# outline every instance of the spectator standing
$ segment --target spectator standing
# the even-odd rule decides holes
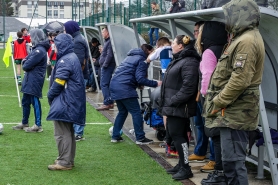
[[[102,35],[105,40],[105,43],[100,56],[99,62],[101,69],[101,77],[100,81],[103,95],[104,102],[103,100],[103,105],[96,109],[99,110],[108,110],[113,108],[114,107],[114,103],[112,99],[111,100],[110,89],[110,82],[114,71],[116,66],[115,60],[112,48],[110,37],[107,26],[102,29]]]
[[[57,33],[48,33],[48,39],[49,37],[51,47],[49,48],[48,53],[48,61],[47,65],[51,67],[50,71],[48,68],[47,70],[48,76],[47,80],[50,80],[51,76],[51,72],[53,69],[56,63],[56,60],[57,56],[55,52],[55,48],[54,39],[57,35]]]
[[[24,59],[22,61],[22,67],[25,72],[25,75],[22,84],[21,92],[23,92],[22,103],[23,116],[22,123],[18,125],[13,127],[14,130],[24,130],[27,132],[42,132],[43,130],[41,123],[42,111],[40,102],[39,98],[42,98],[42,90],[46,71],[47,59],[47,51],[50,47],[49,40],[45,36],[44,32],[39,29],[33,29],[30,33],[33,48],[31,53]],[[35,117],[35,124],[31,127],[29,127],[29,123],[30,107],[31,103],[33,105]]]
[[[16,64],[17,71],[17,75],[18,85],[21,85],[21,65],[22,61],[28,54],[30,50],[29,51],[29,46],[27,41],[22,38],[23,36],[22,32],[17,32],[17,35],[18,39],[14,41],[13,42],[13,53],[14,61]]]
[[[57,56],[57,62],[53,70],[50,82],[50,88],[47,95],[50,106],[50,110],[47,117],[47,120],[53,120],[54,124],[54,138],[55,138],[58,150],[58,156],[53,165],[48,166],[48,170],[71,170],[74,166],[74,162],[76,150],[76,140],[75,138],[73,124],[84,126],[86,113],[86,98],[84,89],[85,87],[80,60],[74,52],[74,44],[70,35],[61,33],[54,39]]]
[[[195,115],[196,111],[196,97],[198,90],[198,76],[199,78],[198,70],[200,57],[194,48],[193,43],[188,36],[177,35],[172,44],[173,60],[169,65],[166,71],[161,88],[161,98],[160,109],[162,109],[162,115],[167,117],[166,131],[168,132],[174,143],[179,155],[179,162],[175,167],[167,170],[167,173],[174,174],[172,179],[181,180],[191,178],[193,175],[188,162],[188,151],[189,139],[187,136],[187,132],[190,127],[190,122],[189,118]]]
[[[79,30],[80,30],[80,28],[77,22],[73,21],[69,21],[64,24],[66,33],[70,34],[73,38],[74,46],[74,52],[77,56],[79,60],[83,72],[83,76],[85,87],[89,78],[88,65],[88,61],[87,63],[89,51],[87,44],[87,42],[85,39],[81,34]],[[84,136],[85,120],[84,118],[84,123],[82,124],[74,124],[74,128],[76,137],[76,141],[78,141],[85,140]],[[86,90],[84,87],[84,91]]]
[[[248,184],[247,170],[245,165],[246,153],[246,149],[248,141],[248,131],[252,131],[257,128],[259,121],[259,106],[260,94],[259,85],[261,84],[264,66],[265,52],[264,43],[258,28],[260,17],[260,13],[259,8],[253,0],[234,0],[224,5],[223,10],[226,23],[226,29],[229,34],[229,43],[226,47],[218,62],[215,70],[212,76],[207,94],[204,108],[205,112],[206,120],[205,126],[209,128],[220,128],[221,149],[223,166],[224,173],[228,180],[228,184],[235,184],[244,185]]]
[[[23,33],[23,37],[21,37],[29,43],[31,43],[31,38],[29,34],[28,33],[27,28],[22,28],[21,31]]]
[[[222,53],[224,46],[227,42],[227,33],[225,29],[225,24],[220,22],[212,21],[206,21],[199,29],[199,35],[196,44],[198,53],[202,55],[202,59],[200,63],[201,79],[201,85],[200,92],[202,101],[203,103],[206,96],[211,76],[216,67],[218,59],[219,59]],[[213,142],[215,156],[214,160],[210,160],[209,163],[202,167],[201,166],[201,171],[214,171],[212,174],[208,175],[208,178],[203,180],[202,183],[208,183],[206,184],[215,183],[225,183],[226,179],[223,173],[222,158],[221,152],[220,133],[219,128],[213,128],[209,129],[203,127],[203,132],[204,130],[207,137],[205,138],[210,137]]]
[[[55,48],[54,39],[57,35],[57,33],[51,33],[50,38],[51,38],[50,41],[51,47],[48,51],[49,60],[51,65],[52,70],[53,69],[56,63],[56,60],[57,56],[55,52]]]
[[[196,127],[197,131],[197,138],[196,136],[197,144],[193,152],[188,158],[189,162],[204,162],[205,158],[206,158],[208,143],[208,138],[205,133],[204,129],[204,125],[205,123],[203,118],[202,115],[201,117],[203,108],[201,100],[202,96],[200,95],[201,83],[202,76],[200,70],[199,73],[199,81],[197,99],[196,97],[197,105],[196,116],[194,116],[194,126]],[[194,34],[194,38],[197,39],[200,31],[200,27],[204,24],[204,21],[200,21],[195,23],[193,34]],[[214,153],[212,141],[211,139],[210,146],[211,146],[210,151],[211,152],[210,159],[211,163],[209,163],[213,171],[214,167]]]
[[[152,26],[151,27],[148,34],[149,34],[150,45],[155,46],[157,41],[159,37],[159,28]],[[151,5],[152,10],[152,14],[151,16],[161,15],[160,14],[160,10],[159,6],[156,2],[152,2]],[[155,33],[155,43],[153,40],[153,33]]]
[[[98,80],[99,78],[99,72],[100,70],[99,59],[101,52],[100,54],[99,48],[100,44],[97,38],[92,38],[90,44],[90,50],[92,58],[93,64],[93,65],[95,65],[90,67],[94,67],[96,75],[98,76]],[[95,79],[93,71],[93,69],[91,69],[90,74],[90,84],[91,86],[88,90],[88,92],[95,92],[97,88],[96,83],[98,83],[99,83],[99,80],[96,82]]]
[[[161,81],[147,80],[147,71],[150,63],[146,61],[147,57],[152,51],[152,46],[146,44],[142,44],[141,48],[133,49],[128,52],[127,56],[124,60],[116,70],[110,84],[111,95],[112,99],[116,101],[119,112],[115,120],[111,142],[121,142],[124,140],[120,135],[120,131],[123,126],[128,114],[128,112],[131,113],[133,122],[136,139],[136,144],[148,144],[154,141],[145,137],[145,133],[143,129],[143,118],[141,112],[140,106],[138,100],[137,88],[143,86],[156,87],[161,85]]]
[[[172,0],[172,5],[169,12],[172,14],[173,13],[185,12],[185,1],[181,0],[182,1],[176,0]]]

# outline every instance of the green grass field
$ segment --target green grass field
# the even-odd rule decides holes
[[[18,131],[12,130],[12,126],[21,122],[22,116],[22,111],[18,103],[15,82],[13,76],[12,64],[10,60],[10,67],[6,68],[2,60],[4,50],[0,50],[0,123],[4,123],[4,131],[0,138],[0,149],[1,153],[0,160],[1,167],[0,174],[0,185],[60,185],[64,184],[71,185],[150,185],[158,185],[181,184],[178,182],[174,182],[171,178],[171,176],[166,174],[164,169],[154,161],[133,142],[124,136],[125,142],[117,144],[111,143],[108,131],[110,124],[92,125],[85,126],[85,136],[86,140],[77,143],[77,149],[75,161],[75,167],[70,171],[48,171],[47,166],[53,163],[57,156],[57,150],[55,141],[53,135],[53,123],[45,120],[49,110],[46,96],[49,81],[45,81],[43,92],[43,99],[41,100],[43,116],[42,121],[44,132],[40,133],[26,133],[23,131]],[[87,103],[87,123],[108,123],[109,121],[91,106]],[[29,124],[33,126],[34,120],[32,109]]]

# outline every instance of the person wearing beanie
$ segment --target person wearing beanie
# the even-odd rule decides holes
[[[80,64],[82,68],[84,80],[85,87],[89,78],[88,66],[88,62],[89,51],[86,40],[85,39],[83,35],[82,36],[79,30],[80,30],[80,28],[77,22],[73,21],[69,21],[64,24],[65,30],[65,32],[73,37],[74,47],[74,52],[77,56],[80,62]],[[84,124],[74,124],[74,128],[76,137],[76,141],[78,141],[85,140],[85,138],[83,136],[84,133],[85,121]],[[86,89],[83,90],[86,91]]]
[[[225,29],[225,24],[220,22],[214,21],[207,21],[202,25],[200,26],[199,31],[198,37],[196,43],[196,47],[198,52],[202,57],[200,64],[201,79],[200,80],[200,92],[201,106],[202,108],[204,102],[207,91],[212,74],[215,68],[216,68],[217,62],[220,57],[223,50],[225,44],[227,43],[228,35]],[[213,173],[209,174],[207,178],[202,181],[203,184],[208,183],[206,184],[213,183],[225,183],[226,179],[223,173],[223,170],[221,156],[221,152],[220,133],[219,128],[213,128],[211,129],[205,128],[203,123],[202,128],[205,133],[206,137],[203,139],[210,137],[213,142],[213,147],[215,156],[213,161],[210,157],[210,161],[204,166],[199,169],[203,172],[215,171]],[[206,156],[206,150],[204,154]]]

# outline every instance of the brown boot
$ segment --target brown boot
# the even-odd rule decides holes
[[[114,108],[114,104],[110,104],[109,106],[111,110],[112,109]]]
[[[52,165],[48,165],[48,169],[51,170],[55,171],[56,170],[72,170],[72,167],[68,167],[62,166],[58,164],[54,164]]]
[[[95,110],[108,110],[112,107],[109,105],[103,105],[99,107]]]

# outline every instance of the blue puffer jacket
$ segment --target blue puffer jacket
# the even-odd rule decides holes
[[[38,43],[34,48],[33,46],[32,52],[24,59],[22,63],[22,67],[25,72],[24,78],[22,84],[21,92],[28,94],[33,95],[37,97],[42,98],[42,89],[43,87],[46,70],[47,60],[47,52],[50,47],[49,40],[44,40],[46,41],[38,42]]]
[[[117,68],[111,80],[110,85],[110,91],[112,100],[117,100],[129,98],[138,98],[138,95],[136,89],[137,87],[142,86],[156,87],[157,86],[157,82],[152,80],[147,79],[147,74],[148,66],[150,66],[143,61],[145,61],[147,57],[145,53],[144,53],[142,49],[133,49],[128,52],[127,56],[121,64]]]
[[[83,73],[84,79],[89,79],[88,57],[89,55],[88,53],[89,51],[86,40],[85,39],[83,35],[81,35],[80,31],[78,31],[74,33],[73,32],[72,36],[74,39],[74,52],[77,56],[80,62],[81,66],[83,66],[84,64],[84,59],[86,59],[86,63],[83,70]]]
[[[100,66],[105,68],[109,66],[110,64],[115,63],[115,60],[113,52],[110,38],[106,38],[108,39],[105,39],[105,42],[102,53],[101,54],[99,61]]]
[[[66,34],[59,34],[54,40],[56,46],[58,51],[57,56],[57,62],[52,72],[52,77],[50,83],[50,88],[47,96],[50,104],[50,111],[48,115],[47,120],[63,121],[66,122],[75,123],[81,125],[85,125],[86,105],[85,89],[82,71],[78,58],[74,52],[74,44],[70,35]],[[61,79],[66,81],[65,85],[61,85],[57,79]]]

